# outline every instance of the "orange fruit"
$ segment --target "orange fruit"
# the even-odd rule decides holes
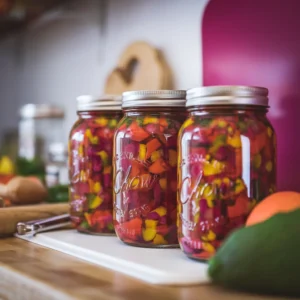
[[[279,213],[286,213],[300,208],[300,193],[289,191],[285,191],[281,192],[278,192],[271,195],[266,198],[256,205],[250,214],[246,222],[246,226],[254,225],[254,224],[262,222]]]

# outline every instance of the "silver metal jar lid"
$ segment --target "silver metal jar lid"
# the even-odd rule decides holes
[[[25,104],[20,110],[20,117],[23,119],[38,119],[57,118],[64,118],[64,110],[61,108],[53,105],[45,104]]]
[[[91,111],[112,110],[121,110],[122,99],[121,96],[113,95],[104,95],[100,97],[94,97],[90,95],[82,95],[78,97],[77,98],[77,111]]]
[[[191,89],[187,91],[187,98],[186,107],[189,107],[201,105],[251,105],[268,107],[268,89],[263,87],[241,86],[205,86]]]
[[[186,91],[182,90],[141,90],[139,91],[128,91],[123,93],[122,108],[141,107],[185,107],[186,101]]]

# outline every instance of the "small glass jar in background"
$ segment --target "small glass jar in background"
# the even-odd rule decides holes
[[[112,201],[112,163],[113,141],[114,132],[117,125],[122,116],[121,105],[121,97],[107,95],[100,98],[94,98],[90,96],[80,96],[78,99],[78,119],[71,130],[69,140],[69,176],[70,186],[69,191],[71,212],[70,212],[73,223],[79,232],[104,235],[105,234],[114,234],[113,218],[112,213],[113,206]]]
[[[160,90],[156,91],[133,91],[124,93],[122,106],[124,113],[124,117],[120,122],[116,131],[114,143],[114,222],[117,235],[124,242],[131,245],[145,247],[178,247],[177,230],[176,222],[177,218],[177,202],[176,198],[177,186],[177,137],[179,129],[186,117],[185,106],[185,100],[186,92],[177,90]]]
[[[69,198],[68,191],[69,186],[68,169],[68,151],[66,146],[62,143],[54,143],[49,146],[48,156],[48,160],[46,166],[46,173],[45,180],[49,195],[48,202],[68,202]]]
[[[180,246],[188,257],[200,260],[206,260],[213,254],[220,245],[225,237],[233,230],[244,225],[247,217],[253,206],[276,190],[276,136],[273,128],[266,116],[268,109],[268,90],[264,88],[241,86],[217,86],[196,88],[187,92],[187,108],[190,115],[181,128],[179,136],[178,181],[179,190],[178,201],[178,226]]]
[[[19,151],[16,166],[18,175],[29,176],[36,176],[44,181],[45,171],[45,164],[48,154],[49,146],[54,143],[61,143],[63,140],[63,133],[64,111],[60,108],[52,105],[42,104],[27,104],[21,108],[20,112],[19,133]]]

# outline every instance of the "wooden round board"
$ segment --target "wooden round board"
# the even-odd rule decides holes
[[[122,54],[117,65],[108,76],[105,87],[105,94],[121,94],[126,91],[148,89],[152,90],[161,89],[172,89],[172,83],[171,72],[161,52],[147,43],[142,41],[138,41],[128,46]]]

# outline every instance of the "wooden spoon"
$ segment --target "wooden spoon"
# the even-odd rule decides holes
[[[4,198],[8,198],[12,203],[17,204],[33,204],[41,202],[46,200],[47,195],[47,191],[45,187],[41,182],[25,177],[18,176],[13,178],[6,184],[0,184],[0,197]]]

